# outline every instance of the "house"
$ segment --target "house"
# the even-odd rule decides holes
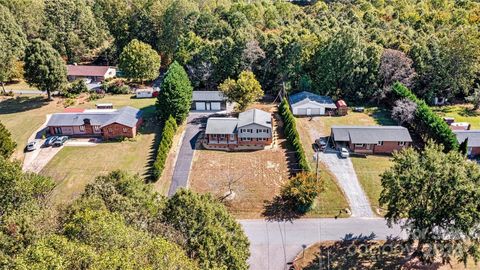
[[[105,79],[112,78],[116,76],[116,69],[112,67],[108,66],[100,66],[78,65],[67,65],[67,77],[69,81],[74,81],[79,79],[83,79],[87,80],[87,84],[104,81]]]
[[[309,92],[304,91],[292,95],[289,97],[289,101],[292,111],[295,116],[311,116],[326,115],[330,115],[334,114],[337,107],[333,100],[330,97],[317,95]]]
[[[331,137],[336,147],[348,147],[353,153],[370,154],[375,154],[380,153],[389,154],[396,150],[400,150],[412,144],[412,139],[407,128],[399,126],[332,126],[331,131]]]
[[[463,143],[466,139],[468,139],[467,144],[467,155],[471,157],[474,157],[480,155],[480,130],[455,130],[453,131],[457,138],[457,140],[459,144]]]
[[[230,105],[227,101],[226,97],[219,91],[193,91],[192,98],[192,105],[190,109],[200,111],[220,111],[227,110],[229,105]]]
[[[93,109],[79,110],[53,114],[50,118],[47,124],[47,128],[51,135],[65,135],[82,137],[83,136],[92,136],[101,137],[105,139],[109,139],[119,137],[127,137],[131,138],[135,137],[139,127],[142,123],[142,115],[140,110],[128,106],[117,110],[113,109]]]
[[[232,150],[251,149],[263,149],[272,144],[272,117],[270,113],[257,109],[251,109],[239,114],[238,118],[224,117],[212,117],[208,119],[205,134],[205,138],[203,144],[207,149]]]

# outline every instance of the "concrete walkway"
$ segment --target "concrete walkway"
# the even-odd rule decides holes
[[[350,206],[352,217],[375,217],[370,204],[359,182],[352,163],[349,158],[339,158],[337,153],[324,153],[322,152],[318,154],[319,158],[335,176],[339,185],[345,194]]]
[[[196,146],[198,136],[200,135],[202,128],[202,124],[206,123],[206,117],[209,114],[203,113],[190,113],[187,119],[187,125],[178,154],[175,165],[171,183],[168,194],[169,197],[173,196],[178,189],[184,187],[188,187],[188,183],[190,171]]]
[[[286,223],[268,222],[264,220],[239,220],[240,223],[249,239],[251,256],[249,260],[251,270],[284,270],[288,269],[288,265],[303,248],[320,241],[339,240],[350,237],[367,236],[374,234],[374,239],[379,240],[386,240],[388,236],[399,237],[405,240],[406,236],[399,226],[388,227],[385,220],[381,218],[347,218],[345,219],[301,219]]]

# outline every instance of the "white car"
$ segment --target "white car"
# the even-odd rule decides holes
[[[32,141],[28,143],[26,147],[26,150],[29,151],[33,151],[37,149],[39,144],[39,142],[37,141]]]
[[[349,157],[349,151],[344,147],[343,146],[340,150],[340,155],[342,158],[346,158]]]

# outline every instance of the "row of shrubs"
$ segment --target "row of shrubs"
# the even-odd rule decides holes
[[[302,171],[308,172],[311,170],[302,144],[297,130],[296,125],[295,118],[292,113],[288,102],[286,98],[284,98],[279,107],[279,111],[283,121],[284,125],[284,129],[287,141],[292,149],[291,150],[295,151],[299,166]]]
[[[175,119],[170,115],[168,119],[165,123],[162,132],[160,143],[157,151],[157,155],[155,160],[153,164],[152,173],[152,177],[154,181],[158,180],[162,174],[164,169],[166,160],[173,142],[173,138],[175,134],[178,127]]]
[[[446,151],[457,150],[459,145],[455,135],[444,120],[435,113],[432,110],[426,103],[426,102],[416,97],[414,93],[402,84],[397,82],[392,88],[393,98],[395,100],[403,98],[406,98],[416,103],[417,107],[415,114],[415,121],[412,122],[411,126],[417,134],[424,134],[427,138],[423,139],[432,139],[436,142],[444,145]]]

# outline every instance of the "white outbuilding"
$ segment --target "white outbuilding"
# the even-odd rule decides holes
[[[329,97],[325,96],[321,96],[307,91],[303,91],[292,95],[289,98],[290,105],[292,110],[292,113],[296,116],[308,116],[327,115],[331,115],[335,114],[337,107],[334,101]]]

